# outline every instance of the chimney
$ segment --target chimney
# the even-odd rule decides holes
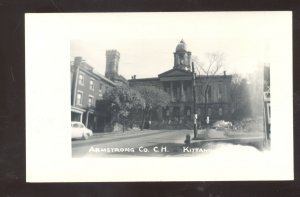
[[[226,71],[223,71],[224,75],[225,77],[226,75]]]
[[[80,65],[80,64],[82,61],[82,57],[78,56],[74,58],[74,65],[76,66]]]

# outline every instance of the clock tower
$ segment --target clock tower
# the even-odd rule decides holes
[[[177,68],[185,70],[191,70],[191,52],[187,51],[187,47],[185,41],[184,43],[183,38],[178,45],[176,47],[176,51],[174,53],[174,68]]]

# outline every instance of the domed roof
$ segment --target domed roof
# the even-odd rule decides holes
[[[187,51],[186,43],[185,43],[183,39],[182,39],[178,45],[176,47],[176,52]]]

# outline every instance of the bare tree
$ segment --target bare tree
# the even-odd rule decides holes
[[[200,94],[204,99],[205,112],[204,117],[206,117],[208,113],[208,109],[207,105],[209,98],[211,94],[211,84],[213,77],[211,76],[215,76],[218,72],[223,66],[224,60],[224,54],[219,52],[214,52],[212,53],[207,53],[206,55],[207,59],[207,63],[201,62],[199,61],[198,57],[193,56],[195,57],[192,58],[194,63],[195,63],[195,68],[198,73],[199,76],[205,77],[204,84],[203,84],[201,89],[200,90]]]

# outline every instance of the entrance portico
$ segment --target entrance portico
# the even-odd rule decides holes
[[[159,75],[159,80],[160,80],[165,91],[168,92],[171,98],[171,102],[166,109],[169,111],[166,113],[170,115],[165,118],[176,121],[181,123],[184,120],[190,119],[192,107],[192,93],[191,89],[192,85],[192,76],[190,71],[175,68],[163,73]]]

